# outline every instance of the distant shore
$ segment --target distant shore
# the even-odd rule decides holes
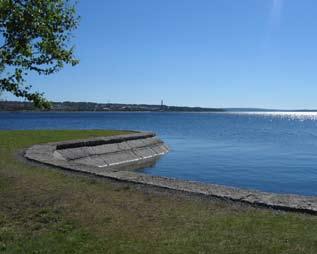
[[[317,112],[317,109],[286,109],[277,109],[255,108],[212,108],[202,107],[180,106],[175,106],[148,104],[134,104],[112,103],[79,102],[71,102],[67,101],[65,102],[52,102],[52,109],[43,111],[58,112]],[[0,101],[0,111],[7,111],[11,112],[18,111],[42,112],[42,110],[37,109],[31,102],[9,101]]]
[[[105,103],[83,102],[52,102],[52,107],[49,111],[66,112],[80,112],[84,111],[93,112],[223,112],[226,110],[219,108],[208,108],[198,107],[176,106],[158,105],[136,104]],[[0,101],[0,111],[39,111],[39,109],[35,108],[33,104],[29,102],[9,101]]]

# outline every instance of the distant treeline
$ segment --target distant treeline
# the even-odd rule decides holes
[[[225,111],[224,109],[214,108],[190,107],[159,105],[135,104],[129,104],[107,103],[79,102],[67,102],[52,102],[52,106],[51,111],[142,111],[165,112],[220,112]],[[35,108],[33,104],[29,102],[9,101],[0,101],[0,111],[39,111],[39,109]]]

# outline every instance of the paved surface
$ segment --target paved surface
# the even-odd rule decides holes
[[[126,167],[128,165],[137,165],[150,160],[155,160],[160,156],[167,153],[168,149],[163,142],[155,137],[153,133],[137,133],[139,134],[123,135],[93,140],[81,141],[77,141],[70,143],[59,144],[53,154],[54,157],[59,160],[65,160],[74,163],[90,166],[95,166],[101,168],[105,168],[114,167],[119,168]]]
[[[132,170],[153,165],[157,159],[168,151],[167,146],[152,133],[136,133],[133,134],[105,137],[86,140],[80,140],[36,145],[26,150],[25,157],[31,160],[69,170],[87,173],[103,177],[124,181],[176,190],[244,202],[255,205],[271,207],[277,209],[288,210],[312,213],[317,213],[317,197],[302,196],[298,195],[277,194],[236,188],[213,184],[206,184],[198,182],[186,181],[163,177],[146,175]]]

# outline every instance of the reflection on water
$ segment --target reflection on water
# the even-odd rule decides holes
[[[246,112],[228,113],[229,114],[239,114],[244,115],[242,114],[249,115],[259,116],[266,117],[271,117],[282,118],[290,120],[316,120],[317,118],[317,112],[277,112],[273,111],[275,112]]]

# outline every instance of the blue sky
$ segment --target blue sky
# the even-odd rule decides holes
[[[162,98],[167,105],[180,105],[214,107],[254,107],[277,108],[317,108],[317,19],[316,15],[317,0],[243,0],[239,1],[229,0],[106,0],[81,0],[77,9],[82,18],[80,26],[75,35],[76,54],[81,62],[77,67],[68,67],[53,76],[39,77],[32,76],[30,80],[36,90],[44,91],[48,99],[56,101],[87,101],[121,103],[138,103],[159,104]]]

